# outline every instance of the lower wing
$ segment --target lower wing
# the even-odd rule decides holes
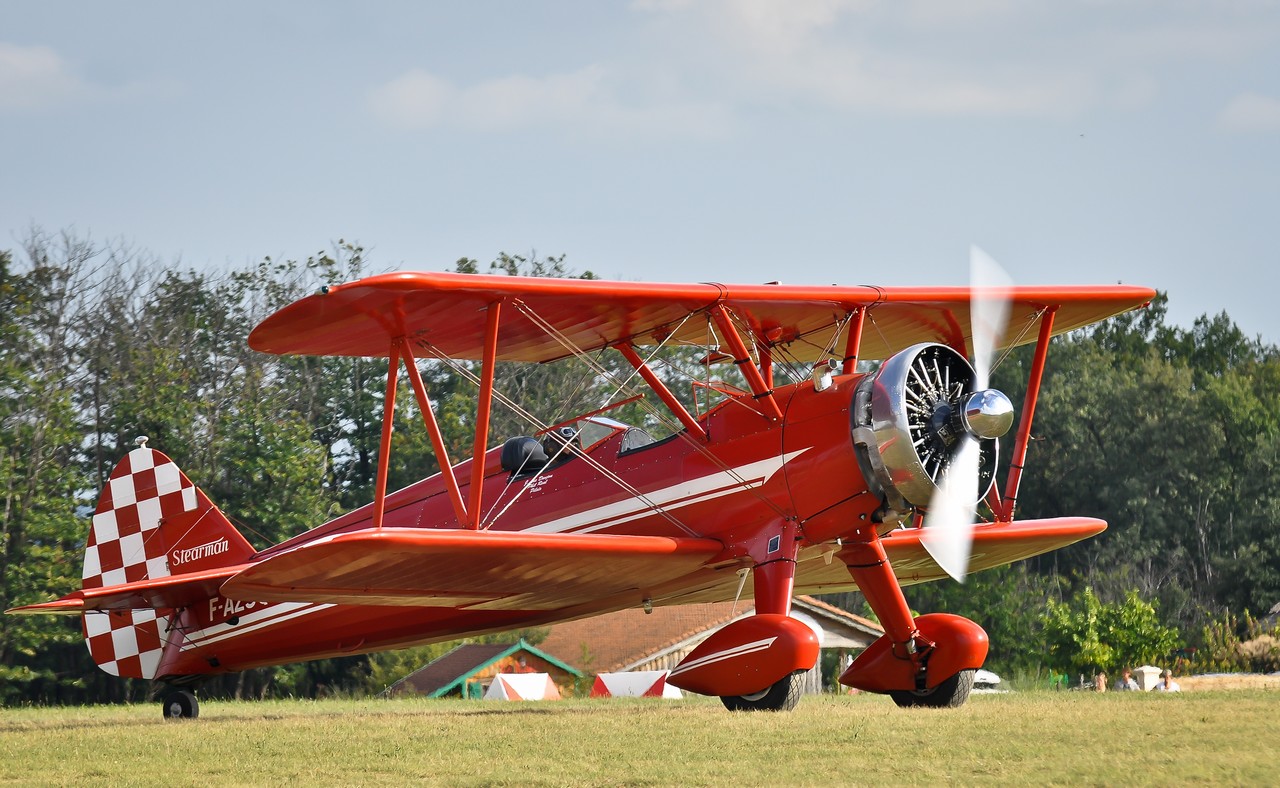
[[[974,572],[1008,564],[1058,549],[1097,534],[1106,529],[1105,520],[1081,517],[1060,518],[981,524],[974,527],[969,572]],[[924,530],[919,528],[909,528],[891,532],[881,540],[886,553],[900,582],[905,585],[942,579],[948,576],[920,543]]]
[[[643,536],[385,528],[359,531],[322,539],[259,561],[201,572],[80,591],[54,601],[11,609],[8,613],[82,613],[86,611],[184,607],[217,595],[247,601],[299,601],[337,604],[465,607],[470,609],[555,610],[631,592],[643,599],[649,590],[705,568],[724,549],[720,542],[708,539]],[[1101,532],[1107,524],[1094,518],[1057,518],[975,526],[971,568],[972,572],[1014,562],[1060,548]],[[922,529],[910,528],[891,532],[881,540],[899,581],[909,585],[947,577],[921,544]],[[804,561],[797,584],[812,592],[844,590],[853,583],[840,562]],[[716,578],[681,602],[730,598],[737,575]]]
[[[226,598],[267,601],[304,601],[343,604],[465,607],[471,609],[554,610],[633,591],[641,598],[652,588],[698,570],[724,549],[721,543],[710,539],[615,535],[565,534],[400,528],[367,529],[319,540],[250,565],[222,584],[221,592]]]

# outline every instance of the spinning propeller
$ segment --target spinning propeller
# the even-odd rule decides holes
[[[936,490],[929,503],[924,523],[923,545],[936,562],[952,577],[961,582],[967,574],[976,512],[974,490],[979,488],[980,440],[996,438],[1006,433],[1013,421],[1013,406],[1004,393],[988,388],[991,367],[998,344],[1002,340],[1009,313],[1009,293],[1012,283],[1005,271],[981,249],[971,248],[970,301],[974,379],[971,392],[958,403],[960,430],[948,462],[941,468]]]

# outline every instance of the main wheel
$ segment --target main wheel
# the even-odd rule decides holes
[[[963,705],[967,700],[973,687],[976,670],[968,669],[955,674],[931,689],[920,691],[889,691],[890,696],[899,707],[955,708]]]
[[[167,719],[193,719],[199,717],[199,702],[193,693],[183,690],[174,690],[165,694],[162,703],[162,714]]]
[[[721,696],[722,704],[731,711],[791,711],[798,705],[803,690],[805,671],[795,671],[764,690],[753,694],[738,696]]]

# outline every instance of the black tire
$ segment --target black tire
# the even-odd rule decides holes
[[[722,703],[729,711],[791,711],[798,705],[803,691],[805,671],[795,671],[764,690],[750,695],[736,696],[721,696]]]
[[[956,708],[962,706],[967,700],[973,688],[976,669],[966,669],[948,678],[932,689],[921,691],[889,691],[890,695],[896,704],[901,707]]]
[[[199,717],[199,702],[193,693],[183,690],[174,690],[165,694],[162,703],[162,712],[165,719],[193,719]]]

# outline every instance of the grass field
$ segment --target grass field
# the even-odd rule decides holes
[[[1280,690],[1197,691],[1179,694],[1040,692],[974,696],[962,710],[899,709],[881,695],[807,697],[794,713],[728,713],[713,699],[526,702],[401,700],[245,702],[205,702],[199,720],[165,722],[157,705],[0,710],[0,784],[210,785],[261,784],[589,784],[600,785],[962,783],[1174,784],[1184,782],[1274,785],[1280,772],[1276,743]]]

